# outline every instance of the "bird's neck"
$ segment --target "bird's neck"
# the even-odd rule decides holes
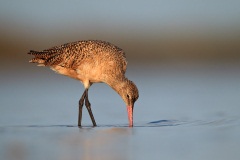
[[[124,89],[125,86],[128,80],[125,76],[124,78],[117,79],[108,83],[107,84],[119,94],[120,94],[121,90]]]

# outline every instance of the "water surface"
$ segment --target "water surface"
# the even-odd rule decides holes
[[[239,100],[240,88],[239,65],[218,64],[205,65],[180,65],[145,66],[141,68],[137,66],[130,66],[127,76],[139,86],[140,97],[135,106],[134,117],[135,127],[128,128],[126,108],[120,97],[106,85],[102,84],[93,85],[89,93],[92,108],[98,127],[92,127],[86,108],[83,112],[83,128],[77,128],[77,109],[78,100],[83,92],[83,88],[80,83],[66,77],[58,75],[47,69],[34,67],[30,70],[26,70],[21,73],[15,73],[11,76],[2,78],[0,112],[0,159],[36,160],[49,159],[66,160],[87,159],[170,159],[223,160],[227,159],[238,160],[240,156],[239,150],[240,142],[239,136],[240,130]]]

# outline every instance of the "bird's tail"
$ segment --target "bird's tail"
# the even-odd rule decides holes
[[[34,56],[34,58],[33,58],[28,62],[33,63],[38,63],[38,66],[45,66],[45,62],[46,58],[44,56],[43,52],[36,51],[32,50],[31,50],[27,53]]]
[[[58,53],[54,52],[44,51],[37,51],[31,50],[27,53],[34,56],[34,58],[33,58],[28,62],[33,63],[38,63],[38,66],[46,66],[55,65],[59,63],[61,58]]]

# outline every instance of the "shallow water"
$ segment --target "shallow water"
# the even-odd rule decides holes
[[[240,130],[240,103],[239,99],[240,91],[240,66],[229,64],[214,64],[208,65],[204,64],[186,65],[181,64],[177,65],[145,66],[139,69],[139,66],[129,66],[128,77],[139,85],[140,97],[135,106],[134,115],[134,128],[128,128],[126,110],[120,97],[106,85],[100,84],[93,85],[89,93],[92,109],[98,126],[93,128],[85,108],[83,115],[83,128],[77,128],[77,103],[84,89],[78,82],[63,76],[58,75],[47,69],[34,66],[28,70],[10,75],[2,78],[1,94],[0,119],[0,159],[36,160],[49,159],[71,160],[80,159],[148,159],[194,159],[198,160],[207,159],[226,160],[224,159],[238,160],[240,156],[239,150],[240,142],[239,136]]]
[[[138,124],[133,128],[129,128],[125,125],[100,125],[94,128],[90,126],[86,126],[82,128],[72,125],[66,125],[16,126],[0,127],[1,139],[1,155],[3,159],[70,159],[147,159],[145,158],[157,159],[161,158],[168,159],[225,159],[239,159],[239,146],[240,142],[239,137],[239,119],[225,120],[227,119],[205,122],[196,121],[192,122],[185,122],[173,120],[163,120],[147,123]]]

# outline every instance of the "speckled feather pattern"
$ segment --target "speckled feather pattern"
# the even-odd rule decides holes
[[[87,41],[81,41],[69,43],[67,43],[63,45],[53,47],[39,52],[40,51],[34,51],[32,50],[28,53],[35,56],[33,60],[35,62],[39,63],[43,63],[45,66],[58,65],[58,64],[65,67],[70,68],[73,66],[77,66],[77,63],[80,63],[85,59],[89,57],[94,57],[94,55],[97,55],[103,53],[103,54],[107,52],[112,54],[112,56],[119,58],[120,61],[126,64],[126,59],[125,54],[122,49],[118,48],[118,47],[113,45],[108,42],[101,41],[97,40],[91,40]],[[37,61],[39,60],[40,62]]]
[[[81,81],[84,84],[85,88],[89,88],[92,83],[98,82],[102,82],[106,83],[110,86],[121,95],[123,99],[126,103],[130,103],[127,97],[121,94],[128,94],[124,92],[129,92],[133,99],[137,100],[138,96],[138,91],[136,85],[132,81],[128,80],[125,76],[127,65],[126,57],[124,51],[118,47],[108,42],[96,40],[88,40],[84,41],[80,41],[69,43],[63,45],[57,46],[41,51],[34,51],[32,50],[28,53],[35,57],[29,61],[33,63],[38,63],[39,66],[49,66],[50,68],[58,73],[68,76]]]

